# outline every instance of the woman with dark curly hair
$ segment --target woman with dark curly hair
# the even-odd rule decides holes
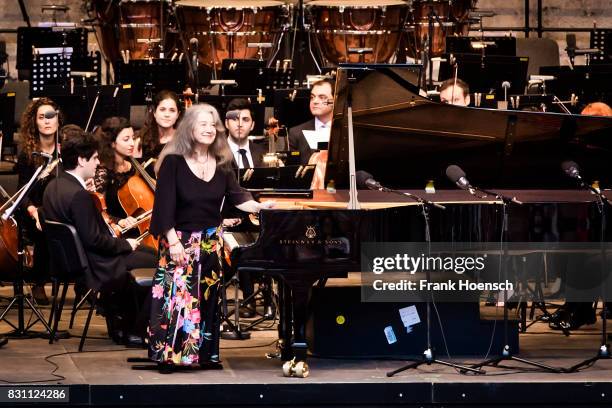
[[[167,90],[163,90],[155,95],[153,107],[149,111],[143,127],[139,132],[136,138],[140,140],[135,157],[141,157],[145,161],[151,158],[156,159],[165,145],[172,140],[181,114],[179,97],[174,92]]]
[[[94,179],[96,192],[104,194],[107,206],[107,213],[123,228],[134,223],[136,220],[126,214],[118,199],[118,192],[127,182],[129,178],[135,175],[135,169],[132,165],[130,159],[134,152],[134,131],[129,121],[122,117],[108,117],[95,132],[99,145],[99,156],[100,164],[96,170]]]
[[[40,98],[31,102],[26,108],[21,117],[20,126],[20,150],[15,167],[15,171],[18,175],[18,186],[20,187],[26,184],[34,174],[38,166],[44,163],[45,159],[39,156],[32,155],[36,152],[43,152],[57,157],[56,144],[56,135],[62,119],[57,113],[59,105],[47,98]],[[35,246],[31,279],[34,283],[32,293],[36,301],[40,304],[45,305],[49,304],[44,288],[44,284],[48,279],[48,254],[38,214],[38,209],[42,204],[43,191],[54,174],[50,175],[36,183],[23,206],[23,214],[19,219],[26,232],[26,241]]]

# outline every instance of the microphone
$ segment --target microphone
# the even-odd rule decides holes
[[[34,156],[38,156],[46,159],[49,161],[53,160],[53,156],[54,155],[43,152],[36,151],[32,152],[33,157]]]
[[[189,41],[191,51],[194,62],[197,60],[198,47],[199,43],[198,39],[194,37],[192,37]]]
[[[384,191],[384,187],[380,183],[375,180],[371,174],[362,170],[356,171],[356,180],[357,188],[362,189],[368,189],[375,190]]]
[[[459,166],[455,165],[449,165],[446,170],[446,174],[449,179],[453,182],[460,188],[464,190],[470,190],[470,193],[473,194],[473,189],[466,177],[465,173]]]
[[[581,176],[580,175],[579,170],[579,166],[573,161],[564,161],[561,165],[562,170],[570,177],[577,180],[581,182],[583,181]]]
[[[609,204],[610,203],[605,195],[598,189],[587,183],[586,184],[580,174],[579,167],[577,163],[573,161],[565,161],[561,163],[561,167],[565,174],[571,178],[577,181],[577,184],[582,188],[588,190],[597,195],[602,202],[604,201]]]
[[[575,34],[567,33],[566,36],[566,47],[565,49],[567,53],[569,58],[572,60],[575,58],[576,54],[577,47],[576,36]]]
[[[446,209],[443,205],[433,202],[424,199],[420,197],[410,193],[392,189],[385,187],[375,180],[371,174],[365,171],[360,170],[355,173],[356,179],[357,188],[362,189],[367,189],[380,191],[392,193],[408,197],[418,202],[418,203],[436,207],[442,209]]]
[[[511,87],[511,83],[508,81],[503,81],[501,86],[504,90],[504,100],[507,101],[507,93],[508,91]],[[506,109],[505,107],[504,109]]]
[[[467,191],[471,194],[479,198],[484,198],[490,195],[495,197],[505,203],[512,202],[516,204],[524,204],[515,197],[504,196],[505,195],[491,191],[478,188],[471,185],[466,177],[465,173],[459,166],[455,165],[449,165],[446,170],[446,174],[449,179],[453,182],[460,188]],[[476,191],[484,193],[484,196],[480,196],[476,195]]]
[[[46,119],[51,119],[55,117],[59,114],[59,111],[54,110],[50,110],[50,111],[45,112],[44,117]]]

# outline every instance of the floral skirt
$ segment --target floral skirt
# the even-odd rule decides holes
[[[149,349],[149,356],[153,361],[184,365],[219,361],[219,327],[218,292],[222,274],[221,253],[223,247],[220,228],[211,228],[200,232],[176,232],[188,256],[188,262],[183,265],[176,265],[171,259],[167,239],[163,236],[159,241],[159,260],[152,287],[152,297],[151,314],[148,333]]]

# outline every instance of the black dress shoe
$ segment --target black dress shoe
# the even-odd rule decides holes
[[[249,308],[242,308],[239,310],[239,314],[240,318],[251,318],[255,317],[256,314],[254,310]]]
[[[158,370],[160,374],[169,374],[173,373],[175,368],[174,364],[168,362],[164,362],[162,363],[158,363]]]
[[[569,316],[569,314],[565,309],[561,307],[553,313],[551,314],[541,316],[540,320],[544,322],[558,322],[565,319]]]
[[[127,347],[132,348],[144,348],[145,344],[143,339],[141,336],[133,335],[129,334],[131,335],[127,335],[124,339],[124,343]]]
[[[272,320],[274,319],[276,314],[276,310],[274,306],[269,305],[264,307],[264,318],[267,320]]]
[[[557,321],[550,321],[548,326],[552,329],[557,330],[574,330],[579,328],[583,325],[588,325],[596,323],[596,315],[594,309],[590,312],[579,312],[571,313],[565,318],[561,319]]]
[[[0,347],[2,347],[8,343],[8,339],[5,337],[0,336]]]
[[[208,362],[204,362],[200,363],[200,369],[205,370],[222,370],[223,368],[222,364],[221,362],[211,361],[206,361]]]

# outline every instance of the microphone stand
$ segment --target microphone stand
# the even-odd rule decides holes
[[[611,205],[610,201],[607,198],[601,191],[583,182],[582,179],[578,179],[580,187],[585,188],[593,192],[597,198],[597,203],[601,218],[600,239],[601,266],[600,270],[602,283],[601,296],[603,305],[602,312],[602,336],[601,343],[596,355],[562,371],[569,373],[575,372],[583,367],[587,367],[599,360],[607,359],[611,359],[610,347],[607,343],[607,308],[606,304],[607,298],[606,294],[607,290],[607,286],[605,281],[607,260],[605,246],[607,215],[607,207]]]
[[[490,358],[471,366],[471,368],[480,368],[486,366],[496,366],[503,361],[516,361],[528,365],[533,366],[555,373],[559,373],[564,370],[540,363],[515,356],[509,344],[508,335],[508,324],[509,320],[507,304],[508,299],[507,288],[503,292],[504,306],[503,324],[504,340],[504,345],[501,352],[498,356]],[[503,246],[502,257],[502,262],[504,273],[504,280],[508,278],[507,263],[509,256],[507,244],[508,240],[508,205],[511,203],[522,205],[523,203],[514,197],[507,196],[500,193],[474,187],[469,185],[465,187],[471,194],[475,195],[473,191],[479,191],[487,195],[493,196],[502,203],[502,236],[500,244]]]
[[[477,374],[484,374],[485,372],[479,368],[474,368],[442,360],[436,358],[431,342],[431,305],[433,297],[432,291],[428,287],[426,301],[426,348],[423,352],[423,357],[420,359],[415,359],[407,360],[412,362],[392,371],[386,373],[387,378],[399,373],[410,369],[414,369],[424,364],[428,365],[437,364],[458,369],[461,373],[470,372]],[[421,206],[425,227],[424,225],[425,240],[430,250],[431,245],[431,240],[429,220],[429,208],[434,207],[444,209],[446,208],[441,205],[412,194],[399,191],[380,186],[378,190],[408,197],[418,202]],[[428,267],[426,270],[426,281],[431,282],[431,272]]]
[[[24,294],[23,287],[23,280],[24,272],[23,268],[25,252],[23,238],[19,226],[14,216],[17,209],[26,198],[37,181],[39,176],[49,164],[47,160],[45,163],[38,167],[34,174],[25,186],[21,189],[4,204],[0,209],[0,211],[4,211],[1,217],[4,222],[10,220],[17,226],[17,269],[15,279],[13,285],[14,289],[14,293],[13,297],[0,316],[0,321],[4,321],[9,325],[15,329],[7,335],[10,337],[30,337],[34,334],[28,330],[38,321],[43,324],[49,335],[51,335],[52,330],[42,314],[30,299]],[[25,304],[26,303],[38,319],[32,323],[28,323],[26,327],[24,318]],[[17,307],[17,327],[5,318],[15,304]],[[12,201],[13,204],[9,206]]]

